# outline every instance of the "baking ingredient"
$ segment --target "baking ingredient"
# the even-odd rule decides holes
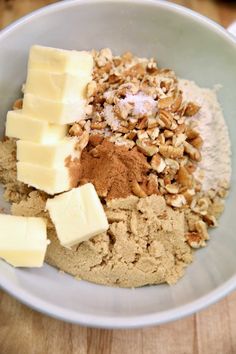
[[[7,115],[6,126],[6,136],[25,140],[43,144],[51,143],[56,142],[61,139],[65,137],[68,131],[68,127],[65,125],[51,124],[45,121],[37,119],[32,118],[23,114],[22,110],[16,110],[12,111],[9,111]]]
[[[55,100],[76,100],[79,98],[86,99],[87,88],[87,84],[92,80],[91,73],[92,72],[84,73],[79,76],[75,74],[65,73],[56,73],[48,71],[42,70],[35,70],[29,69],[28,71],[26,84],[24,90],[25,94],[30,93],[36,96],[48,99]]]
[[[132,94],[127,94],[125,98],[120,100],[119,105],[120,107],[124,106],[128,104],[131,104],[132,108],[132,114],[136,116],[151,115],[155,114],[157,111],[157,102],[150,96],[146,95],[142,93],[139,93],[134,95]]]
[[[231,151],[229,135],[222,111],[216,95],[216,90],[212,90],[198,87],[194,82],[181,79],[179,82],[180,87],[183,91],[184,98],[186,98],[197,103],[201,106],[201,110],[190,120],[196,124],[196,129],[200,134],[203,140],[203,144],[201,151],[202,158],[198,165],[195,175],[196,178],[201,181],[203,190],[206,191],[212,188],[217,188],[219,181],[219,179],[229,184],[231,175]]]
[[[30,50],[27,79],[25,86],[25,91],[22,110],[25,114],[31,117],[41,119],[56,124],[68,124],[83,119],[85,114],[86,96],[87,92],[86,90],[88,83],[92,80],[93,59],[91,53],[72,51],[40,46],[32,46]]]
[[[26,120],[35,119],[46,121],[46,124],[58,124],[62,125],[64,130],[67,131],[67,124],[80,120],[84,117],[87,94],[87,86],[92,77],[93,61],[91,54],[84,52],[67,51],[58,49],[39,46],[33,46],[30,51],[28,67],[28,73],[24,91],[24,96],[21,114],[23,114]],[[19,137],[23,137],[23,140],[17,141],[17,158],[19,161],[17,164],[17,177],[19,181],[44,191],[50,194],[60,193],[66,191],[75,186],[77,182],[74,162],[80,158],[81,149],[76,151],[77,138],[70,138],[59,140],[53,143],[45,141],[35,142],[33,138],[25,139],[29,135],[30,129],[27,127],[27,133],[18,133],[17,129],[14,125],[17,115],[12,114],[13,120],[9,117],[6,134],[10,132],[10,136]],[[81,143],[86,146],[86,141]],[[24,128],[20,128],[20,132]],[[37,136],[38,140],[42,140]]]
[[[48,243],[46,229],[46,220],[42,218],[30,217],[16,216],[0,214],[0,257],[15,267],[42,267]]]
[[[80,156],[80,151],[76,150],[77,138],[71,138],[67,137],[55,143],[47,144],[40,144],[28,141],[22,140],[17,140],[17,161],[24,162],[46,167],[64,167],[67,163],[68,159],[74,160],[75,158],[79,160]]]
[[[33,187],[46,192],[51,195],[63,192],[69,190],[77,185],[77,177],[74,173],[73,168],[66,167],[47,167],[25,162],[17,162],[17,180],[26,184]]]
[[[37,45],[31,47],[29,58],[28,67],[35,70],[42,70],[55,73],[83,74],[85,72],[91,72],[93,68],[93,59],[92,55],[88,52],[84,51],[66,50],[55,48]]]
[[[89,183],[68,192],[47,200],[46,207],[55,226],[61,245],[66,247],[70,247],[88,239],[107,230],[109,226],[104,210],[94,187],[91,183]]]
[[[44,120],[50,123],[57,124],[69,124],[79,120],[83,119],[85,114],[85,105],[86,101],[85,99],[81,99],[70,101],[51,100],[27,93],[24,95],[23,106],[23,113],[31,117]]]
[[[117,146],[108,141],[105,140],[92,149],[90,146],[82,152],[80,165],[79,178],[81,183],[85,183],[89,182],[93,183],[100,197],[104,197],[108,199],[126,197],[129,195],[133,194],[133,188],[143,182],[147,182],[147,174],[149,170],[149,165],[143,154],[135,150],[129,150],[122,146]],[[93,136],[90,141],[92,142],[97,137]]]

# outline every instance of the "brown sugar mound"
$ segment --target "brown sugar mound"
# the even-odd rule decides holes
[[[83,184],[90,182],[94,185],[99,196],[104,197],[108,200],[118,198],[124,198],[134,193],[132,190],[134,183],[144,183],[147,178],[147,174],[150,168],[145,156],[137,150],[129,150],[124,147],[118,146],[108,141],[105,140],[93,148],[84,149],[81,157],[80,170],[80,180]]]
[[[105,285],[125,287],[135,287],[166,282],[172,284],[178,281],[184,274],[184,270],[192,260],[192,252],[184,237],[184,214],[167,206],[163,197],[154,195],[146,198],[140,198],[133,196],[123,199],[115,199],[109,202],[105,210],[110,226],[108,231],[80,244],[72,249],[68,249],[60,245],[53,225],[49,222],[48,235],[51,241],[46,254],[46,262],[78,278]],[[13,203],[12,210],[13,215],[22,215],[47,216],[44,211],[45,199],[35,190],[24,200],[17,204]]]
[[[52,242],[49,246],[47,254],[47,262],[60,269],[73,275],[78,278],[101,284],[124,287],[135,287],[166,282],[170,284],[177,282],[179,278],[183,276],[185,267],[192,261],[192,254],[190,246],[185,242],[184,231],[184,214],[167,207],[163,197],[154,195],[146,198],[140,198],[133,196],[123,199],[115,199],[109,202],[106,211],[110,226],[108,231],[80,244],[76,248],[69,250],[60,245],[53,229],[48,232]]]

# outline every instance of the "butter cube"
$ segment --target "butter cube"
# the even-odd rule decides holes
[[[29,93],[43,98],[54,100],[67,100],[74,101],[80,99],[86,99],[87,95],[87,87],[88,83],[92,80],[91,74],[84,74],[79,76],[75,74],[65,73],[60,73],[48,72],[44,70],[28,70],[28,73],[25,88],[25,94]]]
[[[52,195],[66,191],[76,186],[77,184],[77,180],[76,176],[72,170],[68,167],[57,167],[51,168],[29,163],[21,162],[17,162],[17,180],[43,191],[47,193]]]
[[[0,257],[15,267],[42,267],[48,243],[46,229],[46,220],[42,218],[16,216],[0,214]]]
[[[56,142],[65,137],[68,131],[68,126],[64,125],[49,124],[48,122],[42,120],[34,119],[22,113],[22,110],[16,110],[14,111],[9,111],[7,115],[6,128],[6,136],[25,140],[43,144],[52,143]]]
[[[49,212],[51,218],[56,228],[57,234],[61,244],[66,247],[70,247],[88,239],[107,230],[109,226],[104,210],[93,184],[89,183],[57,196],[52,199],[47,199],[46,208]]]
[[[28,141],[20,140],[17,141],[17,158],[20,162],[24,162],[38,165],[46,167],[63,167],[67,165],[68,159],[74,160],[75,158],[79,159],[82,152],[75,150],[78,138],[69,138],[69,137],[55,143],[43,145]]]
[[[65,72],[74,74],[92,72],[94,63],[92,55],[88,52],[84,51],[66,50],[55,48],[42,46],[38,45],[31,46],[28,65],[28,69],[43,70],[50,72],[59,73],[65,73]]]
[[[85,106],[86,100],[80,99],[74,101],[70,101],[64,102],[59,100],[57,101],[44,98],[34,95],[28,93],[24,95],[23,106],[23,111],[25,114],[38,119],[44,120],[50,123],[57,124],[69,124],[80,120],[84,118],[85,114]]]

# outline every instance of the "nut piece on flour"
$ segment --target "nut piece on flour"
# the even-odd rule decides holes
[[[17,216],[0,214],[0,258],[2,258],[15,267],[42,267],[48,243],[46,229],[46,220],[42,218]]]
[[[90,238],[107,230],[109,226],[103,207],[100,201],[93,184],[89,183],[77,188],[75,188],[70,191],[57,196],[52,199],[47,200],[46,207],[55,226],[61,245],[68,248]]]

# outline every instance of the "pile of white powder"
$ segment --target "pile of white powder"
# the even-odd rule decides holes
[[[224,180],[229,183],[231,176],[231,150],[228,130],[224,119],[221,107],[217,99],[216,90],[212,90],[198,87],[194,82],[181,79],[179,82],[179,86],[183,93],[184,100],[196,102],[201,108],[197,114],[191,120],[197,123],[196,129],[198,130],[203,140],[203,145],[201,151],[202,159],[199,164],[199,166],[195,173],[195,177],[200,180],[201,180],[203,189],[205,191],[211,188],[216,188],[219,181]]]

